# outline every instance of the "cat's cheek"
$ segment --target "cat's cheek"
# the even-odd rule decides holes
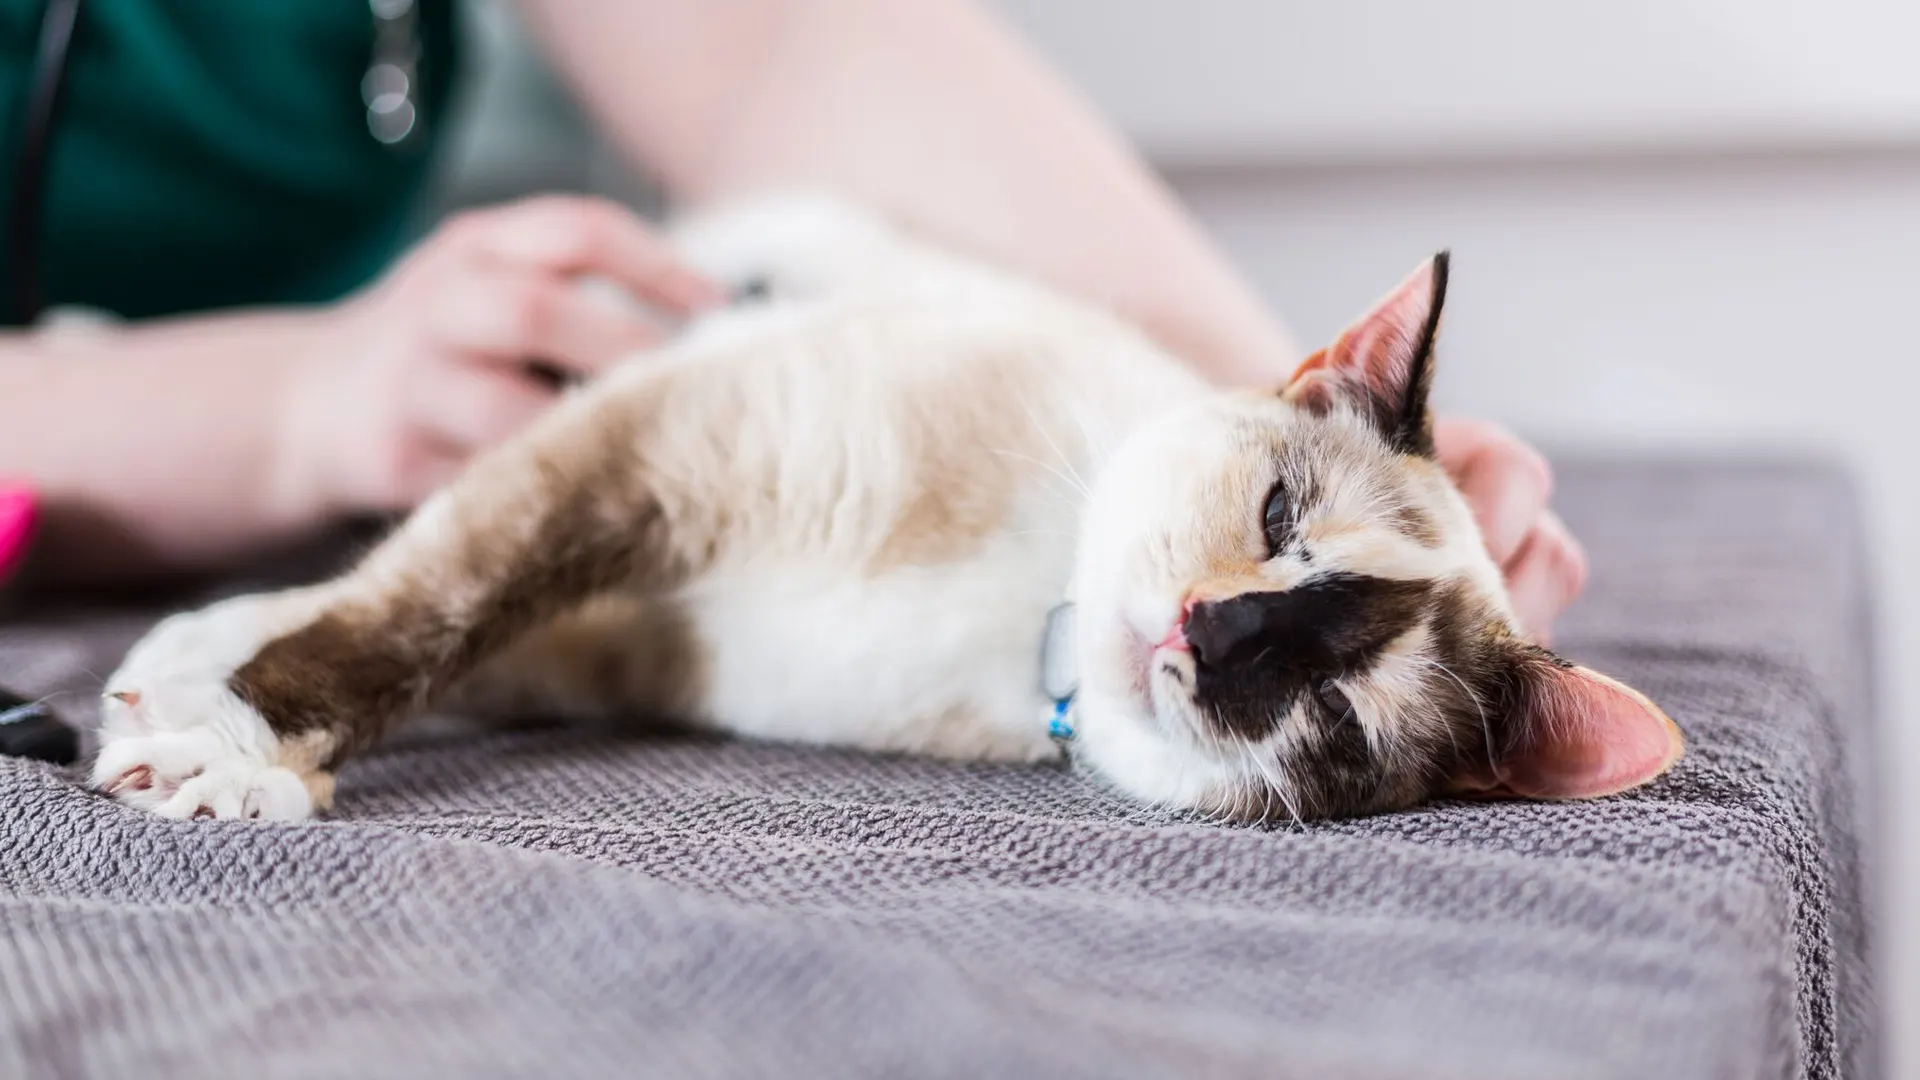
[[[1150,660],[1148,698],[1157,730],[1176,740],[1184,740],[1208,731],[1212,722],[1202,711],[1193,689],[1194,679],[1191,661],[1156,653]]]
[[[1179,809],[1198,809],[1220,803],[1239,781],[1238,772],[1204,756],[1182,739],[1167,738],[1143,705],[1120,698],[1084,693],[1076,702],[1076,753],[1119,790],[1147,804]]]

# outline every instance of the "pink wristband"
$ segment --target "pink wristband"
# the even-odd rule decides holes
[[[4,582],[19,568],[25,557],[37,515],[37,502],[34,492],[28,487],[0,485],[0,583]]]

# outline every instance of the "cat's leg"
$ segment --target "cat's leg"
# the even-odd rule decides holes
[[[452,691],[443,706],[451,713],[492,723],[510,723],[528,720],[629,723],[671,718],[677,722],[698,721],[706,690],[708,667],[705,647],[696,637],[692,622],[677,600],[624,590],[603,594],[529,633],[476,670]]]
[[[460,479],[428,501],[356,568],[333,582],[306,590],[239,599],[162,623],[108,682],[108,718],[94,783],[123,801],[175,817],[303,817],[327,803],[334,767],[531,631],[608,589],[669,590],[715,551],[710,498],[654,471],[650,430],[662,404],[661,379],[629,378],[564,403],[517,440],[479,459]]]

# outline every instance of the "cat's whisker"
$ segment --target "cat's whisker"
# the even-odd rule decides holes
[[[1489,767],[1497,767],[1497,757],[1494,739],[1484,706],[1479,697],[1468,684],[1442,662],[1426,657],[1414,657],[1416,661],[1426,666],[1434,668],[1454,681],[1463,691],[1474,706],[1478,715],[1488,757]],[[1446,725],[1449,731],[1451,738],[1451,725]],[[1458,754],[1457,741],[1454,750]]]
[[[1053,435],[1050,424],[1043,422],[1034,410],[1031,401],[1021,396],[1017,400],[1033,425],[1035,430],[1053,452],[1059,463],[1066,471],[1075,487],[1083,494],[1090,495],[1091,489]]]
[[[1051,434],[1050,425],[1043,423],[1035,413],[1030,401],[1023,397],[1018,400],[1039,433],[1059,459],[1060,463],[1071,475],[1073,481],[1082,493],[1091,496],[1091,489],[1075,468],[1071,460]]]
[[[1280,801],[1291,817],[1293,827],[1304,828],[1304,823],[1296,802],[1291,796],[1289,791],[1290,785],[1279,769],[1277,762],[1270,762],[1262,755],[1254,755],[1251,759],[1266,782],[1267,786]]]
[[[1455,759],[1459,759],[1461,755],[1461,750],[1458,738],[1453,725],[1447,722],[1444,714],[1438,714],[1441,728],[1445,732]]]
[[[1073,491],[1069,480],[1056,472],[1051,476],[1035,477],[1040,482],[1034,487],[1037,493],[1045,496],[1052,506],[1072,517],[1077,517],[1087,500],[1087,496]],[[1024,456],[1007,452],[1002,455],[1020,459]],[[1043,463],[1032,462],[1043,467]],[[1026,457],[1030,463],[1034,460]]]
[[[1270,792],[1271,798],[1277,798],[1291,819],[1291,827],[1304,827],[1304,822],[1296,801],[1291,794],[1291,785],[1277,759],[1269,759],[1268,752],[1278,755],[1279,747],[1265,744],[1246,748],[1248,752],[1241,758],[1256,774],[1262,791],[1264,807]]]
[[[1090,497],[1091,492],[1081,480],[1040,459],[1014,451],[996,447],[992,452],[997,455],[1028,463],[1043,469],[1067,485],[1070,491],[1084,497]]]
[[[1085,416],[1080,410],[1072,410],[1070,415],[1080,436],[1081,444],[1085,451],[1088,470],[1092,475],[1098,476],[1109,452],[1103,440],[1097,439],[1089,427]]]

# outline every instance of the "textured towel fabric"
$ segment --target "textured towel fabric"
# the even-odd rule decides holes
[[[1870,700],[1863,576],[1851,497],[1832,473],[1792,466],[1586,464],[1565,470],[1564,510],[1593,550],[1593,592],[1563,628],[1564,650],[1644,688],[1687,729],[1692,749],[1675,773],[1637,794],[1588,804],[1454,804],[1313,828],[1230,828],[1136,813],[1064,769],[978,767],[682,738],[613,739],[575,732],[426,733],[347,768],[332,818],[300,825],[158,821],[84,793],[68,771],[0,762],[0,1076],[306,1076],[1215,1076],[1491,1078],[1864,1076],[1877,1072],[1865,912]],[[15,622],[0,632],[0,677],[34,691],[91,691],[151,616],[96,612]]]

